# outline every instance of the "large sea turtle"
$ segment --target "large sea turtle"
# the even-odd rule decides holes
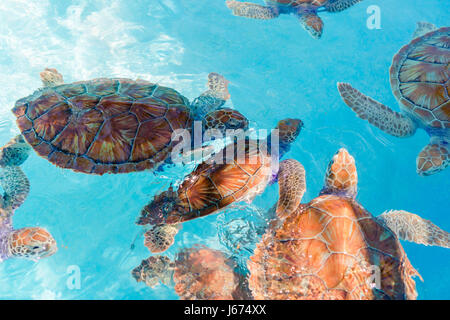
[[[38,227],[28,227],[15,230],[12,221],[15,210],[21,206],[25,200],[29,192],[30,187],[28,179],[19,166],[27,159],[30,147],[23,140],[20,135],[10,141],[7,145],[0,149],[0,183],[4,192],[3,196],[0,195],[0,262],[10,258],[26,258],[34,260],[51,256],[57,251],[56,241],[45,229]]]
[[[420,22],[412,40],[395,55],[390,70],[390,81],[392,90],[399,103],[402,113],[395,112],[388,107],[363,94],[346,83],[338,83],[338,89],[344,101],[358,116],[387,133],[399,137],[408,137],[413,135],[418,127],[424,129],[430,136],[430,142],[419,154],[417,158],[417,172],[421,175],[430,175],[445,169],[450,162],[450,26],[438,29],[430,24]]]
[[[317,39],[322,36],[323,28],[323,22],[318,15],[319,12],[327,11],[330,12],[340,12],[363,0],[265,0],[266,6],[256,4],[247,2],[240,2],[233,0],[226,0],[227,7],[231,9],[234,15],[257,19],[264,19],[264,20],[276,18],[281,14],[288,14],[292,13],[298,17],[304,29],[308,31],[312,37]]]
[[[181,223],[217,212],[227,207],[233,203],[242,201],[251,202],[255,196],[263,192],[267,185],[276,181],[278,175],[282,175],[285,167],[289,165],[289,160],[284,160],[277,166],[279,160],[290,149],[290,145],[298,136],[303,125],[302,121],[298,119],[286,119],[278,122],[274,132],[276,136],[274,141],[272,133],[265,139],[257,140],[246,138],[238,139],[228,145],[212,158],[198,165],[194,171],[186,176],[176,191],[171,187],[166,191],[154,197],[152,201],[144,207],[137,221],[137,225],[149,225],[153,226],[146,234],[146,245],[153,252],[160,252],[165,250],[171,245]],[[292,205],[290,197],[282,206]]]
[[[38,154],[58,166],[80,172],[94,174],[135,172],[159,167],[164,161],[170,161],[171,150],[181,139],[173,140],[172,135],[177,129],[185,129],[190,135],[195,120],[212,119],[217,121],[203,121],[203,130],[211,129],[210,125],[217,126],[219,130],[246,128],[248,124],[247,119],[235,110],[221,107],[229,97],[227,88],[228,82],[224,77],[216,73],[208,74],[208,90],[190,104],[189,100],[173,89],[142,80],[118,79],[103,78],[67,84],[63,84],[62,76],[54,69],[47,69],[40,75],[45,87],[18,101],[12,111],[17,118],[17,124],[25,139]]]
[[[363,208],[355,199],[357,191],[357,173],[354,159],[345,149],[341,149],[333,158],[328,167],[324,187],[319,196],[306,204],[301,204],[292,210],[278,211],[278,215],[256,248],[254,254],[248,263],[250,273],[249,286],[255,299],[414,299],[417,295],[413,276],[420,276],[410,263],[398,239],[406,240],[425,245],[432,245],[450,248],[450,234],[442,230],[429,221],[405,211],[389,211],[375,217]],[[304,171],[298,162],[297,170],[289,170],[281,183],[286,186],[284,191],[289,197],[304,193],[306,188]]]
[[[248,292],[245,290],[247,286],[242,283],[246,279],[235,271],[236,267],[233,261],[222,252],[203,246],[196,245],[190,248],[185,248],[178,252],[174,261],[165,256],[152,256],[142,261],[141,264],[132,271],[132,275],[137,282],[143,282],[147,285],[152,288],[161,283],[169,286],[173,286],[177,295],[183,300],[240,300],[248,297]]]

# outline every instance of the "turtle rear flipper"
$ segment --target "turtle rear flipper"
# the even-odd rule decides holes
[[[377,219],[381,221],[395,233],[400,239],[428,246],[438,246],[446,248],[450,248],[450,233],[447,232],[441,229],[430,221],[424,219],[417,215],[401,210],[393,210],[382,213]]]
[[[362,1],[363,0],[329,0],[325,6],[326,10],[330,12],[339,12],[345,10],[354,5]]]
[[[413,38],[417,38],[422,36],[430,32],[434,31],[438,29],[434,24],[426,22],[417,22],[417,26],[413,36]]]
[[[432,139],[432,141],[427,145],[424,148],[419,154],[416,161],[417,167],[417,172],[419,175],[428,176],[443,170],[450,164],[450,147],[449,143],[442,141],[438,139]]]
[[[278,216],[282,218],[289,216],[294,211],[297,209],[306,190],[305,169],[301,163],[293,159],[288,159],[280,162],[280,169],[278,174],[279,190],[279,199],[276,211]]]
[[[247,2],[240,2],[233,0],[227,0],[226,3],[227,7],[232,10],[233,15],[256,19],[266,20],[275,18],[279,16],[279,12],[274,8]]]
[[[30,188],[30,184],[28,179],[25,174],[20,167],[16,166],[9,166],[4,168],[0,175],[0,183],[5,193],[3,197],[4,207],[10,207],[14,210],[21,206],[25,200],[28,195]]]
[[[306,13],[301,13],[299,16],[300,21],[303,27],[312,37],[316,39],[320,39],[322,35],[323,31],[324,24],[321,18],[314,12],[304,12]]]
[[[363,94],[354,88],[350,84],[344,83],[338,83],[338,89],[341,96],[345,103],[362,119],[366,120],[386,133],[399,137],[407,137],[413,135],[416,129],[416,126],[410,118],[392,110],[388,107]]]

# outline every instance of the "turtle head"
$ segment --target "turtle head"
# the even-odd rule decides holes
[[[156,286],[161,282],[164,284],[169,285],[172,281],[172,277],[175,267],[175,263],[165,256],[155,255],[157,256],[152,256],[147,259],[143,260],[139,266],[133,269],[131,273],[134,279],[138,282],[144,282],[151,288]]]
[[[278,137],[279,151],[279,159],[286,153],[290,150],[290,146],[297,138],[300,133],[303,126],[304,126],[303,122],[299,119],[294,119],[289,118],[279,121],[275,129],[277,133]],[[277,152],[273,148],[273,143],[276,141],[272,141],[272,133],[268,138],[268,144],[270,148],[271,152]]]
[[[63,78],[63,77],[56,69],[52,68],[47,68],[39,74],[44,87],[51,87],[60,85],[64,83]]]
[[[37,227],[30,227],[26,228],[23,228],[12,232],[9,237],[8,244],[9,254],[13,257],[18,257],[36,260],[50,256],[56,253],[57,249],[57,245],[55,239],[45,229]]]
[[[171,186],[167,191],[165,191],[159,195],[155,196],[153,200],[147,205],[143,208],[139,217],[135,224],[142,225],[161,225],[165,223],[169,215],[176,209],[176,205],[178,200],[178,196],[176,192],[174,192]]]
[[[354,158],[351,156],[345,148],[341,148],[333,157],[328,166],[325,179],[325,185],[320,194],[334,194],[354,198],[357,193],[357,172]]]

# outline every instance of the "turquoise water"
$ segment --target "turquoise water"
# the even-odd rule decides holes
[[[231,105],[251,119],[253,127],[270,129],[283,117],[299,117],[305,122],[305,128],[287,156],[301,161],[306,168],[308,188],[303,201],[313,199],[321,189],[325,170],[329,160],[340,147],[346,147],[357,160],[359,179],[359,201],[375,215],[389,209],[404,209],[431,220],[444,229],[450,230],[450,170],[425,178],[415,174],[415,156],[429,140],[424,131],[418,131],[413,138],[401,139],[389,136],[356,117],[340,98],[336,88],[336,81],[348,82],[387,105],[398,108],[390,89],[388,71],[393,55],[411,39],[417,21],[428,21],[442,27],[449,24],[448,0],[367,0],[340,14],[322,14],[326,29],[321,40],[311,39],[293,16],[284,16],[272,21],[257,21],[232,16],[222,0],[110,0],[99,1],[1,0],[0,8],[0,146],[18,132],[10,110],[16,100],[31,93],[40,86],[39,72],[47,66],[57,68],[68,82],[99,77],[141,78],[176,88],[191,100],[203,91],[208,73],[213,71],[221,73],[230,80]],[[0,265],[0,299],[177,299],[173,290],[162,285],[152,289],[135,282],[129,272],[150,254],[139,237],[133,251],[129,248],[140,229],[134,223],[139,211],[151,197],[188,173],[192,168],[173,167],[158,175],[147,172],[122,175],[91,176],[60,169],[33,153],[23,167],[31,182],[31,191],[27,200],[14,216],[14,227],[39,226],[47,228],[57,240],[60,249],[56,255],[38,262],[10,259]],[[450,299],[450,250],[404,243],[404,247],[413,265],[423,276],[424,282],[417,281],[419,299]],[[171,258],[180,248],[199,243],[222,249],[217,230],[227,216],[220,214],[186,223],[168,254]],[[275,184],[253,202],[254,210],[270,208],[278,197]],[[371,30],[366,27],[367,9],[373,3],[381,8],[381,30]],[[81,289],[72,289],[67,284],[72,265],[81,271]]]

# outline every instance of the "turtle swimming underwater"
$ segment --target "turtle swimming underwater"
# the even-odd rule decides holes
[[[214,213],[225,208],[233,203],[242,201],[251,202],[258,194],[262,193],[268,184],[276,181],[279,172],[282,173],[289,160],[282,161],[278,167],[278,161],[290,148],[290,144],[295,141],[300,132],[303,125],[302,121],[297,119],[286,119],[279,122],[274,132],[277,136],[276,145],[272,145],[272,132],[267,138],[259,140],[247,139],[237,139],[212,158],[200,164],[193,172],[186,176],[175,192],[172,187],[155,197],[148,205],[144,207],[137,221],[138,225],[150,225],[154,227],[146,232],[146,245],[153,252],[162,252],[172,245],[179,228],[178,224]],[[285,206],[293,205],[290,198],[280,205]]]
[[[450,26],[438,29],[432,25],[420,22],[414,35],[415,39],[405,46],[394,56],[390,72],[390,81],[392,90],[399,103],[402,113],[395,112],[388,107],[363,94],[346,83],[338,83],[338,89],[344,101],[358,116],[387,133],[399,137],[408,137],[413,135],[418,127],[424,129],[430,137],[430,142],[419,154],[416,161],[418,175],[430,175],[446,169],[450,162],[450,73],[449,69],[450,61]]]
[[[229,82],[222,76],[212,72],[208,77],[208,90],[192,102],[173,89],[142,80],[118,79],[103,78],[67,84],[63,84],[62,76],[54,69],[47,69],[40,74],[44,87],[31,95],[17,101],[13,111],[17,119],[17,124],[25,139],[38,154],[57,166],[88,174],[123,173],[140,171],[159,167],[164,161],[169,162],[172,149],[181,141],[172,141],[172,134],[179,129],[186,129],[188,133],[192,132],[194,120],[215,119],[203,123],[203,129],[210,129],[209,125],[215,125],[220,130],[246,128],[248,124],[247,119],[238,112],[228,108],[221,108],[229,97],[227,87]]]
[[[233,0],[226,1],[227,6],[231,9],[234,15],[257,19],[264,19],[264,20],[276,18],[281,14],[296,14],[305,30],[309,32],[312,37],[318,39],[322,36],[323,28],[323,22],[318,15],[319,12],[327,11],[330,12],[340,12],[363,0],[265,0],[267,5],[265,6],[247,2],[240,2]]]
[[[147,259],[143,260],[139,266],[132,270],[132,274],[137,282],[143,282],[150,287],[157,286],[160,282],[168,286],[174,286],[175,292],[179,295],[182,300],[240,300],[246,298],[245,285],[240,285],[243,278],[234,271],[236,267],[233,261],[225,256],[221,251],[216,250],[203,246],[195,246],[191,248],[186,248],[178,252],[174,261],[165,256],[152,256]]]
[[[26,258],[34,260],[51,256],[57,251],[56,241],[45,229],[38,227],[28,227],[15,230],[13,228],[12,221],[15,210],[21,206],[27,197],[30,188],[29,181],[24,173],[19,166],[27,159],[30,148],[20,135],[12,140],[0,150],[0,162],[1,166],[0,179],[0,183],[4,191],[4,195],[0,197],[0,262],[10,258]]]
[[[421,244],[450,248],[450,234],[416,215],[403,211],[388,211],[375,218],[355,200],[357,189],[357,174],[354,159],[345,149],[341,149],[333,158],[328,167],[324,187],[319,196],[307,204],[298,206],[292,210],[279,211],[278,216],[257,246],[253,255],[248,263],[250,273],[249,286],[255,299],[415,299],[417,295],[413,276],[420,276],[410,263],[398,238]],[[290,197],[299,191],[302,195],[306,188],[304,182],[300,188],[298,181],[305,181],[305,170],[287,171],[282,183],[286,186],[285,191]]]

